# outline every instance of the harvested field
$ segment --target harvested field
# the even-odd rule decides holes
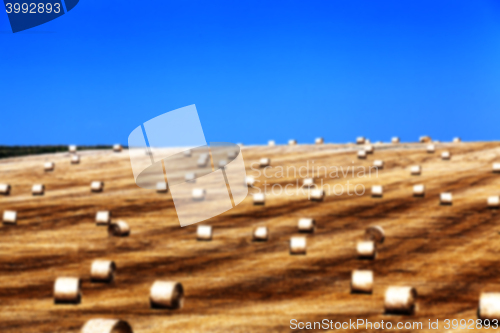
[[[422,322],[426,332],[429,321],[452,319],[476,319],[480,293],[500,291],[500,218],[498,209],[488,208],[487,197],[500,195],[500,174],[492,172],[492,164],[500,161],[500,143],[462,143],[435,143],[435,153],[427,153],[427,143],[374,145],[375,151],[364,159],[356,158],[360,145],[312,145],[244,146],[242,150],[248,174],[255,177],[255,187],[264,188],[264,182],[286,186],[293,195],[273,193],[268,185],[264,205],[254,205],[252,195],[258,191],[250,187],[248,197],[234,209],[202,223],[213,226],[213,240],[197,242],[197,224],[180,228],[170,192],[164,193],[139,188],[134,182],[127,151],[80,151],[81,164],[71,164],[67,153],[0,159],[0,182],[12,185],[10,195],[0,195],[0,212],[7,210],[17,211],[17,225],[2,224],[0,234],[0,331],[20,333],[78,332],[87,320],[94,318],[115,318],[127,321],[136,333],[169,332],[291,332],[290,320],[309,322],[326,319],[343,322],[360,318],[374,322]],[[151,309],[149,301],[150,287],[156,280],[177,281],[183,285],[185,300],[182,309]],[[415,313],[408,315],[384,314],[384,293],[388,286],[413,286],[418,294]],[[54,304],[53,283],[60,276],[81,277],[81,304]],[[366,228],[374,224],[385,230],[385,241],[377,246],[377,257],[373,260],[358,259],[356,243],[364,239]],[[124,220],[131,226],[129,237],[109,237],[106,226],[95,226],[97,211],[111,211],[113,221]],[[110,284],[91,282],[90,267],[95,259],[113,260],[116,265],[116,275]],[[372,270],[374,278],[373,294],[351,293],[352,270]],[[301,191],[303,178],[312,177],[313,164],[316,172],[321,165],[329,169],[314,175],[316,184],[326,187],[324,201],[312,201]],[[307,236],[307,255],[289,255],[290,237]],[[372,177],[358,177],[359,167],[354,173],[348,168],[363,166],[368,170],[375,160],[384,160],[384,169],[377,172],[372,168]],[[297,221],[305,216],[316,221],[314,233],[305,235],[298,232]],[[267,225],[269,234],[266,242],[252,242],[253,229]],[[97,179],[106,183],[102,193],[91,192],[88,184]],[[439,198],[442,192],[453,193],[453,205],[440,205]],[[258,165],[263,155],[271,160],[266,179]],[[32,196],[32,184],[45,184],[44,196]],[[412,196],[415,184],[425,184],[425,197]],[[383,185],[383,197],[371,197],[372,185]],[[422,174],[416,177],[410,174],[411,165],[422,165]],[[56,165],[54,172],[44,172],[45,161],[53,161]],[[286,174],[286,167],[295,167],[302,175]],[[441,151],[450,151],[451,160],[441,160]],[[338,178],[329,178],[334,166],[338,167]],[[359,193],[364,186],[364,195],[353,195],[356,184]],[[347,181],[350,185],[350,195],[346,193]]]

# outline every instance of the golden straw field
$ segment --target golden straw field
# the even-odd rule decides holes
[[[264,188],[263,182],[288,188],[289,195],[267,187],[265,205],[253,205],[251,193],[258,192],[253,187],[244,201],[233,209],[202,223],[213,226],[213,241],[196,241],[196,224],[180,228],[170,192],[162,193],[140,188],[134,182],[128,152],[96,151],[80,152],[81,164],[71,164],[69,152],[0,160],[0,182],[12,185],[11,195],[0,196],[0,211],[13,210],[18,213],[16,225],[2,224],[0,232],[0,332],[25,333],[79,332],[85,321],[94,318],[115,318],[127,321],[136,333],[197,332],[291,332],[290,323],[292,319],[302,322],[330,320],[343,322],[360,318],[374,322],[423,322],[423,331],[428,331],[428,320],[476,319],[480,292],[500,292],[500,217],[497,209],[487,208],[487,197],[500,195],[500,174],[492,173],[492,164],[500,161],[500,143],[435,143],[435,153],[427,153],[423,143],[374,144],[375,151],[364,159],[357,159],[358,144],[251,146],[241,147],[248,174],[257,177],[255,187]],[[184,306],[177,310],[149,308],[149,290],[156,280],[178,281],[183,285],[185,296]],[[384,294],[387,286],[414,286],[418,294],[415,313],[408,315],[384,313]],[[53,297],[54,280],[59,276],[81,277],[82,298],[80,304],[55,304]],[[358,259],[355,244],[364,238],[366,227],[380,225],[385,231],[385,242],[379,245],[375,260]],[[290,173],[293,168],[305,175],[308,166],[310,178],[321,165],[330,171],[314,175],[316,183],[332,189],[321,202],[308,200],[307,192],[299,191],[302,175]],[[307,255],[289,255],[289,239],[298,235],[297,224],[301,217],[315,218],[316,232],[307,235]],[[112,211],[112,220],[125,220],[131,229],[129,237],[110,237],[105,226],[96,226],[95,214],[102,210]],[[118,268],[112,283],[97,283],[90,280],[90,267],[94,259],[112,259]],[[374,274],[373,294],[350,293],[351,272],[355,269],[371,269]],[[268,242],[252,242],[252,230],[258,226],[268,226]],[[374,160],[384,160],[384,168],[364,177],[358,173],[364,165],[367,173]],[[262,156],[272,159],[266,178],[256,166]],[[439,205],[440,192],[452,192],[453,205]],[[32,196],[31,186],[38,183],[46,185],[44,196]],[[90,192],[90,183],[95,180],[104,181],[104,192]],[[425,184],[425,197],[413,197],[414,184]],[[383,197],[373,198],[370,193],[372,185],[383,185]],[[54,171],[44,172],[44,164],[47,160],[55,163]],[[421,165],[421,175],[410,175],[412,165]],[[443,150],[451,153],[451,160],[441,160]],[[352,195],[357,184],[357,190],[365,188],[364,195]],[[338,167],[338,178],[331,178],[332,167]],[[349,181],[351,195],[345,193]]]

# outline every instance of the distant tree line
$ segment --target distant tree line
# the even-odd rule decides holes
[[[2,158],[22,156],[31,155],[52,153],[61,152],[68,152],[68,145],[55,145],[33,146],[4,146],[0,145],[0,159]],[[111,150],[113,145],[96,145],[94,146],[78,146],[78,151],[85,150],[95,150],[100,149],[104,150],[107,149]]]

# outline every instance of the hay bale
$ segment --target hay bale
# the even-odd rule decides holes
[[[294,146],[292,145],[297,145],[297,140],[293,139],[290,139],[288,142],[289,145]]]
[[[232,161],[233,160],[237,157],[238,153],[238,151],[229,151],[227,154],[227,158]]]
[[[6,224],[17,224],[17,213],[18,212],[14,211],[7,210],[3,212],[3,223]]]
[[[400,138],[398,137],[392,137],[391,141],[394,145],[395,144],[400,142]]]
[[[11,190],[11,188],[10,184],[0,184],[0,194],[5,195],[9,195]]]
[[[351,276],[351,293],[366,293],[371,294],[373,290],[373,271],[369,270],[353,270]]]
[[[219,168],[222,168],[226,166],[227,165],[227,161],[225,160],[220,160],[218,164]]]
[[[367,145],[364,147],[364,151],[367,153],[365,154],[373,154],[374,150],[374,146],[372,145]]]
[[[357,153],[358,160],[359,159],[366,159],[367,154],[365,150],[359,150]]]
[[[197,161],[197,166],[201,168],[202,167],[206,167],[208,163],[208,157],[202,157],[201,154]]]
[[[133,333],[131,326],[125,321],[117,319],[92,319],[88,320],[82,328],[81,333]]]
[[[122,148],[121,144],[117,144],[113,145],[113,151],[116,152],[121,152],[123,148]]]
[[[418,184],[413,186],[413,195],[421,197],[421,196],[425,196],[425,186],[422,184]]]
[[[81,288],[80,290],[81,284],[80,279],[75,277],[60,277],[56,279],[54,286],[54,292],[53,294],[55,303],[71,303],[75,304],[80,303],[81,299]]]
[[[365,238],[366,240],[370,240],[375,242],[381,244],[384,242],[385,238],[385,233],[382,227],[378,226],[371,226],[366,229],[365,234]]]
[[[440,201],[441,205],[452,205],[452,193],[448,192],[444,192],[440,194]]]
[[[269,140],[268,142],[268,146],[275,146],[276,144],[274,140]]]
[[[255,183],[255,178],[252,176],[246,176],[245,180],[245,184],[249,187],[253,186]]]
[[[185,157],[191,157],[192,155],[192,151],[190,149],[183,151],[184,158]]]
[[[197,240],[201,240],[208,241],[212,240],[212,227],[208,225],[198,225],[197,230]]]
[[[375,160],[373,164],[376,168],[381,169],[383,169],[384,165],[384,161],[380,160]]]
[[[95,282],[111,282],[114,278],[116,267],[114,261],[106,260],[93,260],[91,267],[91,280]]]
[[[103,191],[104,183],[101,181],[92,181],[90,186],[91,190],[91,192],[101,192]]]
[[[96,220],[95,218],[96,224],[97,225],[109,225],[109,224],[111,220],[111,212],[109,211],[98,211],[96,214]]]
[[[125,237],[129,235],[130,233],[130,228],[128,224],[124,221],[120,220],[119,221],[113,222],[109,224],[108,229],[108,234],[111,236],[121,237]]]
[[[319,137],[315,139],[315,144],[318,145],[324,144],[324,139],[321,137]]]
[[[487,319],[491,321],[496,319],[500,321],[500,293],[496,292],[484,292],[480,294],[479,306],[478,311],[478,317],[483,320]]]
[[[270,166],[271,160],[268,158],[261,158],[259,162],[261,168]]]
[[[500,207],[500,197],[498,196],[491,196],[487,198],[487,206],[490,208],[496,208]]]
[[[426,148],[427,152],[428,153],[433,153],[435,152],[435,148],[434,144],[430,144],[429,146],[428,144]]]
[[[423,143],[427,143],[432,141],[430,137],[428,136],[421,136],[419,139],[420,142]]]
[[[382,197],[383,195],[383,189],[382,185],[373,185],[371,189],[371,193],[372,197]]]
[[[32,187],[32,195],[44,195],[45,187],[43,184],[34,184]]]
[[[45,163],[44,164],[44,170],[45,172],[52,171],[53,171],[55,167],[55,163],[53,162],[47,162]]]
[[[302,186],[305,187],[313,187],[314,185],[314,179],[312,178],[307,178],[303,179],[303,181]]]
[[[253,204],[256,205],[264,205],[265,203],[265,197],[264,193],[257,193],[253,194]]]
[[[184,293],[182,284],[178,282],[172,281],[155,281],[150,290],[150,304],[151,308],[159,308],[178,309],[183,306],[184,298]]]
[[[453,143],[460,143],[461,142],[461,138],[460,137],[456,137],[454,138],[453,139]]]
[[[164,181],[162,182],[157,182],[156,187],[156,192],[160,193],[164,193],[168,192],[168,183]]]
[[[75,145],[69,145],[68,147],[68,151],[71,153],[76,153],[77,149],[77,146]]]
[[[300,232],[313,233],[315,229],[315,224],[316,226],[315,220],[312,218],[300,218],[298,222],[298,231]]]
[[[185,176],[185,180],[186,182],[195,183],[196,181],[196,173],[192,172],[188,173],[186,173]]]
[[[306,254],[306,245],[307,247],[306,241],[306,237],[300,237],[294,236],[296,237],[291,237],[289,245],[289,253],[293,255],[300,254]]]
[[[451,156],[451,153],[449,151],[445,151],[441,153],[441,159],[444,160],[450,160]]]
[[[253,233],[253,240],[256,241],[267,241],[268,239],[268,228],[264,226],[262,226],[254,228]]]
[[[493,163],[493,165],[492,169],[494,173],[500,173],[500,163]]]
[[[80,162],[80,156],[78,155],[72,155],[71,158],[71,164],[79,164]]]
[[[356,144],[364,144],[366,140],[365,141],[365,137],[360,136],[362,137],[357,137],[356,140]]]
[[[310,195],[309,199],[312,201],[323,201],[325,195],[323,189],[314,189],[312,190],[311,190],[309,195]]]
[[[384,306],[386,313],[411,314],[414,312],[417,295],[415,288],[407,286],[392,286],[387,289],[385,293]]]
[[[205,189],[200,188],[196,188],[192,190],[192,200],[199,201],[201,201],[205,199],[205,195],[206,193]]]
[[[374,259],[376,256],[376,249],[375,242],[372,240],[364,240],[358,242],[356,247],[357,253],[359,258],[368,259]]]
[[[410,167],[410,171],[411,175],[420,175],[421,173],[421,166],[419,165],[415,165]]]

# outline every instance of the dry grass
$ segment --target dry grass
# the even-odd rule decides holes
[[[136,333],[157,332],[290,332],[290,319],[302,321],[365,319],[372,321],[422,321],[426,329],[428,319],[478,318],[476,313],[480,291],[500,291],[498,256],[500,251],[498,211],[486,208],[486,197],[499,194],[500,175],[491,173],[491,164],[500,158],[500,144],[495,143],[436,144],[436,154],[426,154],[425,144],[376,145],[376,151],[365,160],[357,160],[353,145],[244,147],[243,154],[250,175],[258,175],[249,166],[264,156],[272,157],[271,175],[279,171],[277,166],[301,166],[314,159],[314,166],[370,166],[376,158],[385,161],[384,169],[370,178],[344,177],[322,180],[327,184],[363,184],[367,190],[364,196],[330,195],[322,202],[310,202],[306,196],[267,195],[265,206],[254,206],[250,195],[237,207],[206,222],[214,227],[213,242],[196,241],[196,225],[180,228],[170,193],[162,194],[139,188],[134,183],[127,152],[117,153],[98,151],[82,152],[81,164],[71,166],[68,153],[7,159],[0,162],[0,181],[12,184],[11,196],[0,196],[0,210],[18,210],[18,224],[0,226],[0,332],[78,332],[86,320],[98,317],[123,319],[129,322]],[[183,283],[186,297],[184,308],[178,310],[149,309],[149,287],[158,279],[174,280]],[[384,315],[383,294],[389,285],[410,285],[416,287],[418,294],[418,308],[414,316]],[[82,277],[83,298],[80,305],[55,305],[52,296],[53,283],[58,276]],[[375,260],[358,260],[354,244],[363,237],[366,227],[376,224],[385,228],[386,238]],[[317,224],[316,232],[308,236],[307,256],[289,256],[288,239],[297,233],[297,222],[300,217],[314,217]],[[101,210],[112,210],[113,218],[126,220],[132,229],[128,238],[109,237],[106,228],[94,225],[95,213]],[[109,259],[115,261],[117,268],[116,279],[110,284],[90,282],[90,266],[94,259]],[[374,271],[374,291],[372,295],[350,294],[350,276],[353,269],[369,269]],[[259,225],[268,226],[270,235],[268,242],[252,243],[252,229]],[[453,192],[453,206],[439,206],[439,192]],[[426,184],[426,196],[421,198],[412,197],[412,186],[419,183]],[[46,195],[37,197],[30,195],[33,183],[45,183]],[[90,193],[91,180],[105,181],[104,193]],[[384,186],[384,198],[371,198],[370,187],[379,184]],[[268,179],[271,184],[295,184],[294,176]],[[56,162],[55,172],[44,173],[43,164],[47,159]],[[409,166],[422,165],[422,176],[410,176]],[[446,149],[452,153],[451,161],[442,161],[439,154]]]

